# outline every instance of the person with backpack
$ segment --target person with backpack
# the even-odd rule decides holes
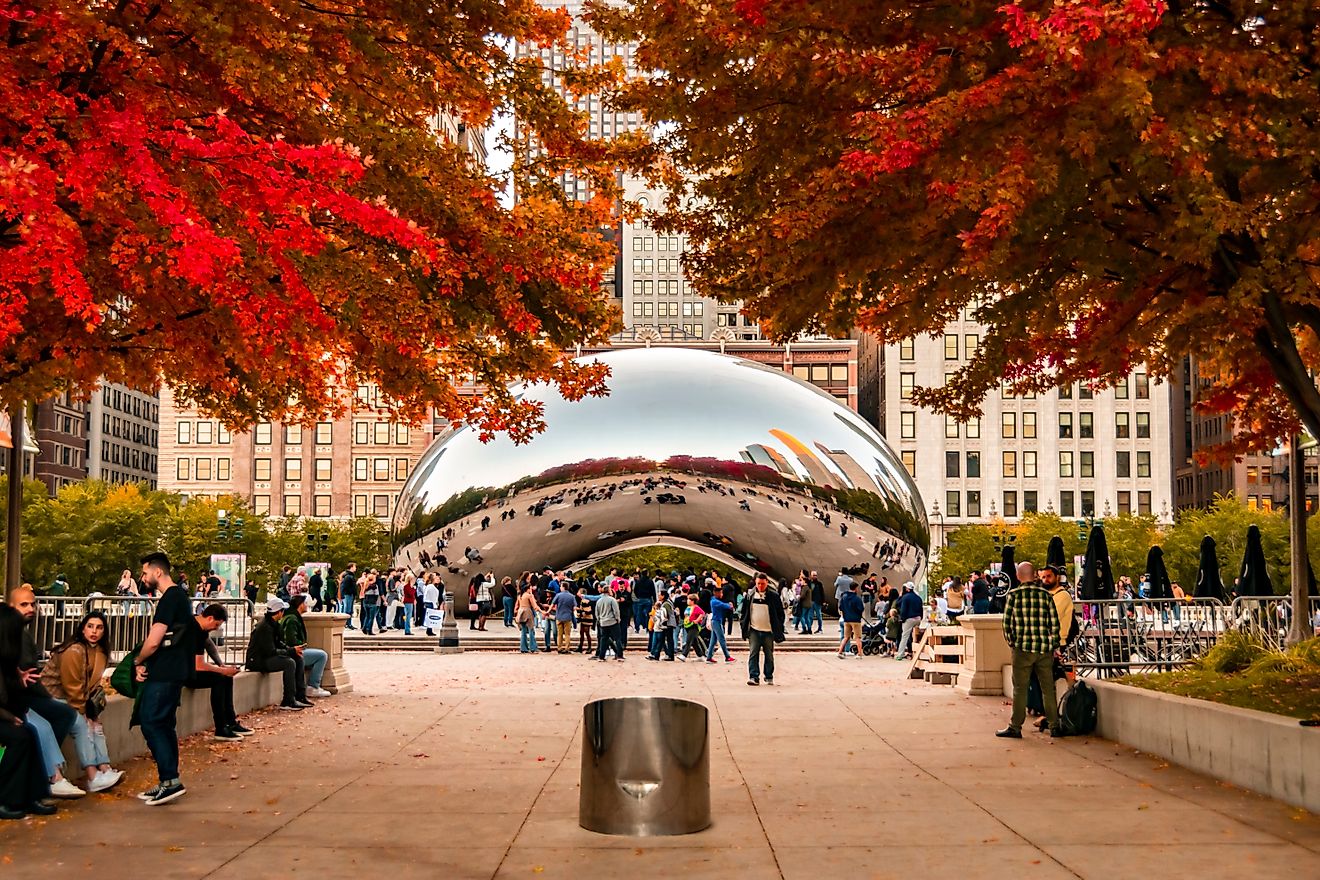
[[[647,655],[649,660],[659,660],[662,652],[666,654],[665,660],[672,662],[675,658],[674,636],[675,616],[674,607],[667,590],[661,588],[657,595],[657,602],[653,609],[654,618],[654,629],[651,652]]]
[[[1072,599],[1062,579],[1062,568],[1048,564],[1040,573],[1041,583],[1054,600],[1060,625],[1060,648],[1055,650],[1052,666],[1052,675],[1055,682],[1067,676],[1069,671],[1064,662],[1064,649],[1075,641],[1080,631]],[[1028,711],[1037,716],[1044,716],[1043,693],[1037,676],[1033,673],[1028,692]],[[1042,731],[1046,729],[1046,720],[1042,718],[1039,727]]]
[[[110,789],[122,780],[124,773],[111,767],[104,731],[98,719],[106,704],[106,694],[101,682],[110,661],[109,628],[105,615],[97,610],[83,616],[72,635],[52,652],[42,672],[42,682],[53,697],[66,703],[78,712],[72,731],[76,752],[87,776],[87,791],[93,793]]]
[[[1005,639],[1012,649],[1013,707],[1009,725],[994,734],[1002,738],[1022,738],[1021,727],[1025,723],[1030,676],[1034,672],[1040,682],[1045,715],[1052,738],[1060,736],[1055,684],[1052,672],[1055,649],[1061,644],[1059,619],[1054,597],[1037,582],[1035,567],[1027,561],[1017,565],[1019,586],[1009,591],[1005,600],[1004,623]]]
[[[706,651],[706,661],[714,664],[714,653],[717,645],[722,650],[726,663],[734,660],[727,646],[725,622],[732,619],[735,610],[734,605],[723,600],[724,588],[715,588],[710,599],[710,641]]]

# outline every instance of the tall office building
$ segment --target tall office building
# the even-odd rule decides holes
[[[34,421],[35,437],[39,448],[32,476],[46,484],[48,491],[52,496],[65,486],[85,479],[87,475],[85,425],[87,404],[66,391],[37,404]]]
[[[115,383],[106,383],[93,395],[86,406],[86,477],[118,484],[138,482],[154,489],[157,484],[157,459],[159,448],[159,397]]]
[[[1168,519],[1174,509],[1172,448],[1170,441],[1173,386],[1152,380],[1140,367],[1114,388],[1096,392],[1078,384],[1030,397],[1012,396],[1006,388],[986,399],[982,417],[966,423],[917,407],[911,400],[914,387],[943,385],[958,367],[974,357],[985,328],[963,313],[937,338],[923,337],[884,348],[884,433],[917,484],[930,513],[936,543],[961,525],[986,521],[997,516],[1012,521],[1031,511],[1051,511],[1068,518],[1125,513],[1147,513]]]

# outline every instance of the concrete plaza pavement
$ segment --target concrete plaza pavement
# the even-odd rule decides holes
[[[947,688],[900,678],[907,665],[880,658],[840,660],[825,654],[788,654],[779,659],[775,687],[747,687],[745,663],[652,663],[635,653],[624,663],[597,663],[572,655],[462,654],[354,654],[346,658],[356,690],[301,713],[263,712],[246,719],[259,733],[240,745],[190,739],[183,754],[187,796],[163,808],[147,808],[133,796],[154,781],[149,761],[134,761],[120,789],[66,805],[55,818],[0,824],[0,878],[71,876],[258,880],[289,877],[568,878],[704,877],[1019,878],[1294,878],[1320,876],[1320,818],[1100,740],[994,739],[1009,710],[1002,698],[966,698]],[[618,838],[586,832],[576,825],[582,704],[591,698],[636,694],[672,695],[710,706],[713,827],[699,834],[664,838]]]

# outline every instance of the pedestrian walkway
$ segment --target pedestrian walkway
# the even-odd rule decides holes
[[[1100,741],[993,738],[1009,712],[1002,698],[965,698],[947,688],[899,678],[908,665],[877,658],[842,660],[814,653],[780,657],[774,687],[747,687],[744,664],[594,663],[576,655],[543,662],[505,654],[423,655],[359,654],[347,658],[356,691],[301,713],[267,713],[250,722],[260,733],[241,746],[192,740],[185,749],[186,797],[166,807],[148,809],[132,796],[151,782],[145,761],[133,762],[126,788],[68,806],[55,818],[0,826],[0,875],[9,880],[61,876],[250,879],[293,877],[490,878],[782,877],[787,878],[1131,878],[1157,873],[1180,879],[1320,877],[1320,818]],[[601,836],[576,826],[581,707],[589,698],[629,694],[677,695],[711,706],[713,827],[695,836],[644,839]]]

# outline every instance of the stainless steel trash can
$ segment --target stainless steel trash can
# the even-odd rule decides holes
[[[636,836],[678,835],[700,831],[711,824],[708,725],[708,708],[694,701],[660,697],[625,697],[593,701],[584,707],[584,728],[580,790],[579,823],[585,829],[606,834]]]

